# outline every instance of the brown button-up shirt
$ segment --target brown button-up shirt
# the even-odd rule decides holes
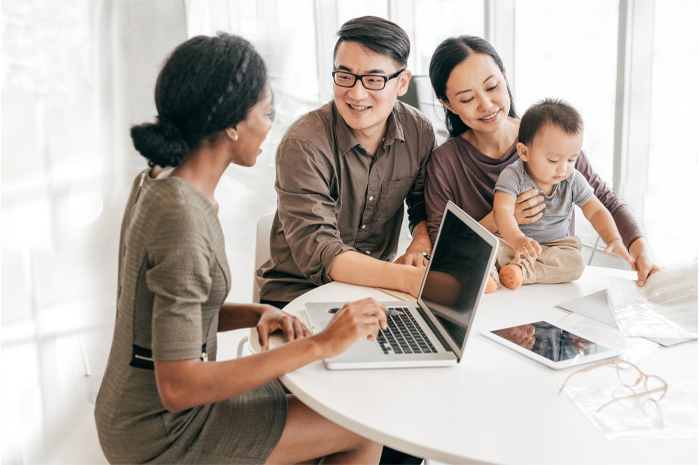
[[[412,107],[397,101],[388,119],[385,138],[373,157],[362,147],[331,101],[322,107],[305,115],[291,125],[279,145],[276,155],[276,186],[278,203],[270,238],[271,257],[256,273],[261,299],[288,302],[312,288],[331,282],[330,271],[335,257],[344,251],[353,250],[378,259],[392,261],[396,256],[405,200],[407,204],[410,228],[427,219],[423,195],[428,157],[436,144],[432,126],[425,116]]]

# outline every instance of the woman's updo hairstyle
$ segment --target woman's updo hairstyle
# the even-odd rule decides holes
[[[447,103],[446,90],[447,82],[451,73],[455,67],[461,63],[473,53],[482,53],[490,56],[504,74],[505,68],[499,55],[488,41],[476,36],[463,35],[458,37],[452,37],[445,40],[437,47],[430,61],[429,74],[432,86],[437,97]],[[464,123],[458,115],[444,107],[446,125],[451,137],[459,136],[470,128]],[[510,101],[510,108],[508,116],[518,118],[514,105],[510,86],[506,83],[507,89]]]
[[[216,139],[219,132],[236,125],[246,119],[249,110],[261,99],[267,80],[267,75],[264,62],[249,42],[240,37],[219,32],[216,37],[197,36],[178,46],[169,56],[158,77],[155,90],[155,101],[158,114],[155,123],[146,123],[131,127],[131,136],[135,147],[149,162],[149,166],[178,166],[185,158],[189,150],[198,147],[205,139],[210,142]]]

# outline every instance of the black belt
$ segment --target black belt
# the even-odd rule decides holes
[[[152,356],[152,350],[147,348],[141,347],[134,344],[132,352],[132,358],[129,365],[133,367],[151,370],[154,370],[154,362]],[[200,357],[201,361],[207,361],[208,357],[206,351],[206,342],[202,346],[202,353]]]

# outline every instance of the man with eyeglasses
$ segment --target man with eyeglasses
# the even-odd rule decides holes
[[[256,273],[262,301],[280,307],[313,288],[334,281],[393,289],[417,295],[428,263],[423,254],[430,253],[431,243],[428,235],[423,195],[427,160],[436,143],[431,123],[417,110],[396,99],[407,91],[411,73],[406,68],[410,47],[408,36],[398,25],[381,18],[368,16],[347,21],[340,30],[334,52],[333,88],[334,99],[322,107],[303,116],[291,125],[279,145],[276,156],[278,205],[272,227],[270,259]],[[405,254],[396,259],[405,200],[408,206],[408,217],[413,239]]]
[[[423,193],[428,158],[436,143],[431,123],[417,110],[398,101],[397,97],[406,93],[411,73],[406,68],[410,47],[408,36],[399,26],[381,18],[368,16],[350,20],[341,27],[334,52],[334,99],[322,107],[303,116],[291,125],[279,145],[276,156],[278,206],[273,222],[270,242],[272,258],[257,270],[256,280],[260,288],[261,302],[282,308],[293,299],[315,287],[334,281],[399,290],[417,296],[428,264],[423,253],[430,253],[431,243],[428,233]],[[408,206],[409,224],[413,239],[405,254],[395,261],[404,211],[404,200]],[[420,464],[421,459],[384,447],[380,464]]]

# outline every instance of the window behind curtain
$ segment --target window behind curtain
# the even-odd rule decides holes
[[[648,184],[645,200],[644,225],[656,255],[663,264],[669,265],[697,258],[698,171],[697,167],[698,157],[698,1],[680,0],[655,0],[654,45],[652,69],[651,119]]]
[[[551,0],[518,0],[515,5],[515,49],[517,78],[512,89],[517,108],[521,116],[529,106],[547,97],[561,98],[569,102],[581,113],[584,123],[584,148],[595,169],[609,184],[612,180],[617,53],[618,11],[618,2],[611,0],[589,0],[582,2]]]

